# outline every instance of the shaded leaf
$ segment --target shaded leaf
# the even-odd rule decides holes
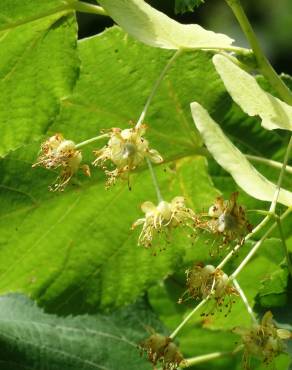
[[[203,2],[204,4],[204,0],[175,0],[175,12],[176,14],[180,13],[184,14],[182,13],[190,12],[194,10],[194,8],[199,7]]]
[[[134,370],[138,368],[147,370],[151,368],[148,362],[139,355],[137,344],[147,336],[146,326],[161,330],[161,326],[153,313],[142,304],[137,304],[116,312],[110,315],[104,315],[65,317],[59,317],[45,313],[26,297],[16,294],[0,297],[0,345],[1,366],[7,370],[38,369],[58,369],[70,370],[113,369],[125,368]]]

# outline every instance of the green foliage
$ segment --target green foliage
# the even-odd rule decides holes
[[[1,54],[0,67],[0,122],[1,132],[0,157],[24,144],[28,143],[41,137],[53,123],[59,113],[61,100],[71,92],[77,77],[79,65],[76,49],[76,33],[77,29],[75,15],[65,10],[63,2],[59,1],[41,2],[23,1],[21,8],[18,1],[1,2],[0,13]],[[44,14],[53,14],[34,19],[35,14]],[[57,11],[51,12],[52,7]],[[50,53],[48,58],[48,49]]]
[[[1,366],[7,370],[36,369],[42,368],[71,370],[83,368],[87,370],[96,369],[119,369],[122,361],[126,361],[128,370],[144,369],[150,370],[148,362],[139,355],[138,344],[148,335],[145,328],[150,328],[158,330],[163,330],[154,314],[141,302],[108,315],[103,314],[63,317],[59,317],[45,313],[27,298],[21,295],[14,294],[1,297],[0,304],[0,346]]]
[[[268,130],[279,129],[292,130],[292,122],[291,118],[292,110],[291,106],[270,94],[262,90],[258,84],[255,78],[250,75],[237,66],[228,59],[220,55],[215,55],[213,59],[215,66],[223,81],[226,88],[236,103],[250,116],[260,116],[262,120],[262,126]]]
[[[246,214],[255,227],[264,218],[255,211],[267,208],[274,197],[280,169],[270,168],[264,163],[251,164],[245,154],[282,161],[289,137],[291,107],[279,99],[277,91],[261,76],[252,77],[223,56],[214,56],[212,50],[234,50],[231,39],[225,35],[208,31],[197,25],[183,25],[171,19],[142,0],[99,0],[106,11],[124,30],[116,26],[98,35],[77,42],[77,27],[74,8],[97,13],[96,6],[69,0],[30,1],[4,0],[0,7],[0,206],[0,294],[0,361],[7,370],[36,369],[150,369],[149,363],[140,357],[136,345],[153,330],[172,332],[198,303],[189,300],[184,306],[176,303],[186,289],[184,271],[195,263],[218,265],[232,248],[226,245],[214,256],[210,251],[220,238],[219,219],[226,216],[226,212],[205,225],[201,220],[210,219],[207,211],[221,192],[229,200],[231,192],[240,191],[239,203],[253,211]],[[144,201],[158,202],[151,174],[145,162],[129,175],[130,191],[126,181],[121,180],[109,190],[104,190],[105,176],[101,169],[93,168],[91,179],[76,173],[63,193],[52,193],[47,189],[57,176],[57,171],[31,167],[36,162],[41,142],[58,132],[78,144],[97,136],[103,130],[134,127],[150,95],[150,102],[145,121],[147,128],[145,135],[151,147],[158,150],[164,158],[163,164],[153,167],[163,198],[168,203],[176,196],[182,196],[199,217],[193,221],[198,234],[189,239],[189,230],[173,229],[168,243],[160,236],[149,250],[137,245],[140,229],[131,230],[131,225],[143,216],[140,206]],[[289,310],[291,284],[284,248],[276,228],[263,243],[262,235],[269,228],[263,228],[239,249],[224,266],[224,273],[232,274],[260,240],[263,244],[242,270],[237,279],[255,313],[261,314],[271,308],[277,320],[290,329],[291,314]],[[212,361],[213,369],[238,370],[241,366],[241,354],[232,353],[240,339],[230,331],[236,326],[250,326],[250,315],[239,296],[226,318],[224,311],[203,318],[199,314],[210,312],[211,301],[201,308],[179,334],[178,344],[185,357],[199,356],[223,350],[222,358]],[[291,178],[285,176],[276,211],[280,214],[291,205]],[[94,159],[93,151],[106,145],[106,139],[82,147],[83,164],[91,164]],[[292,252],[291,217],[282,222],[288,250]],[[176,11],[194,10],[202,1],[176,1]],[[276,369],[287,369],[289,359],[284,356],[277,358]],[[199,369],[210,369],[210,362],[195,365]],[[24,296],[10,292],[21,292],[36,301],[43,309]],[[255,361],[251,368],[261,370],[263,365]],[[175,50],[181,51],[170,66]],[[246,55],[246,50],[237,47],[238,54]],[[261,119],[265,128],[282,130],[266,131],[261,126]],[[151,307],[140,300],[143,295]],[[154,224],[164,222],[157,217]],[[289,86],[291,78],[284,76]],[[269,225],[276,221],[271,217]]]
[[[138,231],[130,231],[131,224],[142,215],[139,206],[146,200],[156,201],[148,171],[143,170],[131,177],[133,191],[129,192],[125,183],[119,184],[113,189],[104,191],[104,177],[97,169],[89,181],[81,179],[63,194],[48,194],[47,187],[57,175],[41,169],[31,169],[31,164],[36,160],[37,145],[32,145],[18,151],[2,160],[2,173],[6,173],[2,180],[1,191],[4,213],[0,221],[2,230],[1,241],[5,247],[1,249],[1,281],[0,288],[2,292],[19,291],[30,293],[50,310],[63,312],[95,310],[99,307],[119,306],[133,300],[145,289],[175,269],[184,253],[186,243],[185,238],[156,257],[151,256],[151,252],[137,246]],[[125,38],[120,29],[114,28],[97,37],[79,43],[79,56],[83,66],[73,94],[62,101],[62,108],[56,121],[50,128],[51,132],[62,132],[65,136],[78,142],[96,135],[100,129],[114,127],[118,124],[126,128],[131,120],[138,116],[154,80],[169,56],[169,52],[152,49]],[[201,87],[193,88],[195,81],[208,79],[219,95],[205,96],[204,103],[212,109],[216,107],[223,85],[219,83],[209,55],[205,53],[183,56],[163,84],[149,112],[147,121],[151,124],[148,136],[152,146],[164,154],[166,165],[158,173],[164,195],[170,199],[182,193],[191,205],[199,210],[210,205],[217,194],[206,174],[206,161],[199,156],[201,143],[193,127],[190,114],[184,115],[190,100],[201,97]],[[185,68],[194,57],[199,65],[204,65],[204,74],[199,70]],[[85,160],[91,161],[94,144],[84,154]],[[176,94],[182,81],[185,87],[181,94]],[[152,63],[159,58],[160,63]],[[184,162],[181,157],[189,157]]]
[[[177,14],[182,13],[191,12],[195,9],[194,8],[198,7],[205,2],[203,1],[205,0],[175,0],[175,13]]]

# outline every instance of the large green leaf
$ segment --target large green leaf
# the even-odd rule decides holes
[[[70,93],[77,77],[79,65],[76,49],[76,23],[74,14],[67,10],[62,1],[52,0],[48,2],[38,1],[18,1],[2,0],[0,7],[0,122],[1,133],[0,156],[40,137],[53,122],[59,113],[61,100]]]
[[[234,40],[223,34],[217,34],[211,31],[208,31],[196,24],[186,25],[179,23],[152,7],[143,0],[99,0],[99,2],[113,19],[118,24],[127,32],[139,40],[147,44],[155,47],[171,49],[178,49],[182,48],[191,49],[199,49],[203,48],[208,49],[229,48]]]
[[[146,328],[161,330],[161,326],[154,314],[141,303],[126,308],[110,315],[78,316],[64,318],[46,314],[31,301],[23,296],[15,294],[0,297],[0,364],[2,369],[9,370],[36,369],[65,370],[122,369],[126,368],[130,370],[149,370],[151,367],[146,358],[141,358],[137,345],[148,335]]]
[[[90,180],[77,179],[63,194],[48,193],[47,187],[57,175],[40,168],[31,170],[31,166],[37,155],[39,145],[33,144],[17,151],[3,160],[1,164],[1,248],[0,252],[1,292],[14,291],[27,292],[51,309],[64,312],[94,310],[99,307],[118,306],[133,300],[145,289],[172,271],[179,262],[187,244],[185,237],[154,258],[150,251],[137,246],[138,231],[130,231],[131,224],[141,216],[140,204],[146,200],[155,201],[155,193],[148,171],[144,168],[131,178],[133,191],[128,191],[127,184],[123,183],[106,192],[104,188],[104,177],[100,170],[95,169]],[[81,74],[73,95],[62,101],[62,109],[56,122],[51,128],[52,132],[62,132],[65,136],[78,142],[96,135],[101,128],[118,127],[127,127],[130,120],[138,117],[154,82],[171,53],[148,47],[128,39],[118,28],[113,28],[102,35],[79,42],[79,52],[82,63]],[[201,143],[192,123],[191,115],[187,112],[190,99],[201,99],[211,109],[215,109],[224,90],[210,59],[210,53],[183,54],[160,88],[149,111],[148,120],[150,145],[159,150],[170,165],[164,166],[157,171],[163,194],[166,200],[180,194],[186,197],[188,205],[200,210],[209,206],[218,194],[212,185],[206,171],[206,159],[196,154],[201,152]],[[206,81],[213,87],[214,95],[202,95],[202,81]],[[93,145],[83,152],[85,159],[92,160]]]

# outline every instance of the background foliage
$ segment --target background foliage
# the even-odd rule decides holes
[[[104,188],[104,174],[94,169],[92,179],[86,179],[80,174],[63,194],[48,193],[47,188],[57,175],[41,168],[31,169],[43,138],[61,131],[65,137],[80,142],[98,134],[99,130],[112,127],[127,128],[130,122],[137,120],[153,83],[173,52],[151,48],[135,41],[116,26],[93,37],[77,41],[77,25],[75,14],[64,9],[61,1],[23,1],[21,5],[15,0],[0,4],[0,121],[1,129],[0,152],[0,210],[0,293],[0,361],[6,369],[104,369],[151,369],[150,365],[139,358],[135,345],[146,336],[150,326],[170,333],[193,304],[180,306],[175,303],[184,290],[184,270],[194,262],[210,260],[208,239],[200,237],[193,246],[185,235],[173,235],[172,245],[154,257],[150,251],[137,246],[138,231],[130,231],[131,224],[141,216],[140,205],[145,200],[155,201],[155,195],[147,168],[142,168],[131,176],[132,192],[121,182],[107,192]],[[189,102],[196,101],[203,105],[243,152],[281,160],[288,137],[285,132],[269,132],[262,129],[258,119],[247,117],[231,99],[213,66],[210,53],[199,51],[184,54],[177,60],[160,87],[147,116],[148,131],[147,136],[153,147],[163,154],[166,163],[155,169],[165,197],[169,200],[174,196],[182,194],[189,205],[198,211],[206,210],[218,194],[223,193],[227,197],[237,188],[231,177],[214,162],[206,151],[191,118]],[[272,307],[277,321],[291,325],[291,314],[288,308],[291,297],[291,287],[277,233],[275,232],[240,276],[239,281],[258,313]],[[237,339],[230,331],[233,326],[247,324],[249,319],[242,304],[238,302],[226,321],[223,314],[206,321],[197,316],[185,329],[179,340],[184,356],[193,356],[218,350],[231,351]],[[212,369],[240,369],[241,360],[238,356],[213,362]],[[240,203],[251,209],[264,208],[268,205],[241,194]],[[225,271],[231,273],[255,241],[251,241]],[[268,178],[275,181],[279,171],[257,166]],[[84,161],[90,164],[95,144],[84,149]],[[291,219],[283,225],[291,249]],[[289,359],[283,355],[276,367],[288,369]],[[55,10],[50,16],[31,19],[51,9]],[[285,178],[285,186],[291,189],[291,179]],[[255,225],[259,216],[251,216],[251,220]],[[195,368],[209,369],[209,363]],[[26,297],[36,300],[41,309]],[[12,293],[24,293],[27,297]],[[253,369],[261,369],[259,363]],[[18,25],[20,19],[27,20]]]

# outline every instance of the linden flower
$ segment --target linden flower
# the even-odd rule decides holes
[[[264,364],[268,365],[281,353],[285,350],[285,343],[282,341],[291,338],[291,334],[288,330],[282,329],[277,329],[273,321],[273,314],[269,311],[264,314],[262,319],[261,324],[254,325],[251,329],[241,328],[235,328],[233,331],[237,334],[241,335],[244,346],[244,354],[243,359],[245,368],[249,369],[249,360],[250,356],[256,357],[262,360]]]
[[[144,202],[141,206],[142,211],[145,213],[145,217],[137,220],[132,226],[133,229],[140,225],[144,225],[138,239],[138,245],[142,245],[147,248],[152,246],[152,241],[155,236],[160,233],[164,233],[168,234],[172,228],[175,228],[181,225],[190,227],[193,230],[196,217],[195,213],[191,209],[186,207],[184,197],[178,196],[173,199],[170,203],[162,200],[156,207],[152,202],[148,201]]]
[[[143,342],[140,345],[141,350],[146,352],[148,356],[148,360],[155,366],[158,362],[162,362],[163,370],[175,370],[183,360],[183,356],[179,351],[176,345],[173,343],[171,338],[164,336],[160,334],[154,333],[148,338]]]
[[[115,184],[117,177],[128,178],[129,172],[133,170],[143,163],[144,159],[147,158],[154,163],[160,163],[164,160],[158,152],[158,151],[149,148],[149,142],[141,136],[146,132],[146,125],[140,125],[142,126],[122,130],[119,128],[112,128],[109,134],[110,138],[106,146],[101,149],[94,152],[97,157],[93,164],[93,165],[101,167],[105,172],[108,177],[106,185],[108,187]],[[117,167],[113,170],[109,170],[106,164],[107,161],[110,161]]]
[[[222,270],[218,269],[211,265],[204,266],[196,264],[190,269],[186,270],[187,280],[186,284],[188,289],[186,293],[188,293],[189,297],[196,299],[203,299],[212,293],[212,297],[215,301],[215,307],[211,310],[212,314],[214,309],[219,307],[221,312],[221,308],[225,303],[225,306],[229,308],[228,312],[230,312],[234,301],[232,297],[238,295],[237,291],[232,285],[228,277]],[[179,301],[179,304],[183,302],[182,297]],[[203,317],[206,314],[202,314]]]
[[[252,226],[246,218],[244,208],[237,204],[237,199],[239,194],[237,192],[232,194],[230,200],[224,200],[223,197],[218,197],[213,205],[209,208],[208,215],[213,219],[203,222],[201,222],[198,226],[207,230],[213,233],[218,234],[223,237],[223,244],[227,244],[231,242],[231,241],[235,241],[242,245],[244,242],[244,238],[246,234],[252,230]]]
[[[65,140],[61,134],[56,134],[47,140],[41,145],[41,151],[36,163],[31,167],[41,166],[47,169],[56,169],[60,167],[61,171],[58,177],[54,183],[49,189],[52,191],[63,191],[65,187],[68,183],[72,177],[79,169],[82,158],[81,152],[77,150],[74,142],[69,140]],[[81,167],[85,175],[90,176],[89,166],[85,165]]]

